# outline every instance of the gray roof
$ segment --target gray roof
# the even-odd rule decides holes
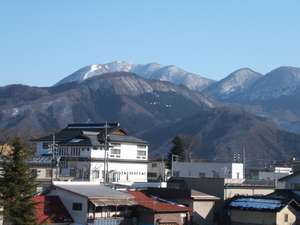
[[[117,135],[110,135],[109,138],[110,141],[113,142],[123,142],[134,143],[147,144],[147,142],[141,139],[131,136],[127,136],[123,135],[125,136]]]
[[[79,183],[73,184],[62,184],[54,183],[55,186],[64,190],[72,192],[82,196],[84,196],[90,199],[99,198],[120,199],[129,199],[133,198],[132,196],[124,192],[112,189],[112,188],[99,184],[77,184]]]

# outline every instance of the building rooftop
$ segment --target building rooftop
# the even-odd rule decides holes
[[[88,146],[99,146],[104,143],[106,129],[108,136],[108,140],[111,142],[123,142],[136,143],[147,144],[147,142],[138,138],[133,137],[128,135],[126,131],[121,128],[119,123],[108,123],[107,129],[105,128],[105,124],[70,124],[65,128],[55,134],[55,140],[57,144],[61,145]],[[31,141],[38,142],[53,142],[53,135],[44,136]]]
[[[151,210],[155,212],[188,212],[192,210],[190,208],[183,205],[175,204],[177,203],[172,202],[159,198],[151,196],[146,194],[141,191],[129,191],[127,192],[133,196],[134,196],[135,200],[138,204],[139,205],[143,207]]]
[[[105,186],[101,184],[96,183],[80,182],[54,182],[54,186],[55,188],[59,188],[91,199],[99,198],[98,199],[102,198],[119,199],[132,199],[132,196],[126,193],[121,191],[115,190],[107,186]]]
[[[72,223],[73,221],[72,217],[70,215],[66,209],[58,196],[49,196],[39,195],[41,196],[36,196],[32,199],[36,205],[35,206],[36,211],[35,212],[36,219],[38,223],[38,224],[45,223],[49,224],[56,223]]]
[[[146,190],[144,190],[145,193],[156,196],[161,198],[168,199],[173,199],[171,200],[180,199],[187,199],[206,200],[219,200],[219,198],[215,196],[211,195],[198,191],[191,189],[185,189],[165,188],[149,188]]]
[[[285,205],[282,200],[278,199],[263,198],[245,197],[241,197],[233,200],[229,203],[229,207],[232,208],[243,209],[252,210],[256,211],[254,210],[265,211],[263,210],[272,211],[278,211],[285,206]]]

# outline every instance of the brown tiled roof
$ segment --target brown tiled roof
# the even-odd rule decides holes
[[[185,206],[176,204],[176,203],[164,201],[165,200],[157,198],[147,195],[140,191],[127,191],[136,198],[135,199],[135,200],[138,204],[139,205],[146,208],[158,213],[163,212],[187,212],[192,211],[190,208]]]
[[[36,196],[32,199],[36,205],[35,206],[35,213],[36,219],[39,224],[42,223],[50,224],[51,223],[64,223],[68,222],[71,223],[74,221],[66,209],[58,196],[46,196],[42,195],[40,196]]]

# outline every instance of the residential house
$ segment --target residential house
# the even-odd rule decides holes
[[[106,223],[113,225],[117,225],[121,223],[127,223],[127,221],[131,221],[133,206],[136,204],[132,195],[124,192],[115,190],[107,186],[101,184],[89,182],[62,182],[56,181],[48,195],[51,196],[59,196],[75,223],[85,225],[93,225]]]
[[[174,202],[167,201],[163,199],[151,196],[141,191],[132,190],[127,192],[135,197],[134,198],[138,205],[135,211],[135,215],[137,219],[138,224],[153,224],[158,225],[163,224],[167,225],[168,224],[185,225],[190,224],[190,217],[191,209],[183,205],[177,204]]]
[[[285,201],[285,199],[266,197],[243,197],[245,196],[233,198],[228,204],[228,214],[230,218],[230,224],[233,225],[290,225],[294,225],[299,224],[299,219],[298,217],[300,208],[298,202],[294,200]]]
[[[57,166],[57,171],[54,177],[57,180],[92,181],[97,182],[106,182],[116,183],[131,184],[135,182],[147,182],[148,145],[145,141],[129,135],[125,130],[121,128],[119,123],[110,123],[106,124],[71,124],[54,135],[50,135],[32,140],[36,145],[36,156],[49,155],[55,157]]]
[[[179,204],[185,205],[192,209],[192,220],[194,224],[199,224],[203,225],[214,224],[215,218],[214,219],[215,213],[215,207],[216,203],[221,199],[218,197],[201,192],[195,190],[189,189],[182,189],[160,188],[149,188],[143,191],[143,192],[149,195],[168,200],[169,201],[175,202]]]

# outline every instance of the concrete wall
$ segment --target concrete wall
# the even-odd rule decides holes
[[[75,223],[84,224],[87,222],[88,208],[88,202],[87,198],[84,197],[76,194],[74,194],[68,191],[63,190],[59,188],[58,188],[51,190],[51,191],[49,195],[56,195],[60,197],[65,207],[68,211],[73,219]],[[72,207],[73,203],[81,203],[82,205],[82,210],[80,211],[73,210]]]
[[[224,190],[224,200],[231,198],[238,195],[244,195],[248,196],[259,195],[266,195],[271,193],[274,192],[274,188],[268,188],[250,187],[225,187]]]
[[[296,212],[289,206],[285,206],[287,207],[284,207],[281,211],[277,213],[276,222],[277,220],[276,224],[289,225],[293,225],[296,221]],[[289,216],[288,217],[288,222],[285,221],[285,215]]]
[[[174,188],[181,189],[179,188],[188,189],[192,189],[209,194],[210,195],[216,196],[220,198],[221,200],[224,199],[224,178],[179,178],[175,177],[177,178],[171,178],[168,182],[167,184],[168,188]]]
[[[154,216],[154,223],[155,225],[157,220],[158,221],[159,219],[159,223],[174,223],[174,222],[178,224],[178,225],[182,225],[186,222],[185,221],[189,219],[186,213],[156,213]]]
[[[201,177],[218,178],[241,179],[245,178],[244,177],[243,164],[241,163],[229,163],[199,162],[173,162],[173,176],[180,177],[188,177],[197,178]]]
[[[230,216],[231,224],[233,225],[246,224],[261,225],[275,225],[276,223],[276,212],[269,212],[251,211],[241,210],[231,209],[230,212]],[[283,225],[285,224],[281,224],[279,225]]]
[[[297,175],[290,177],[287,179],[283,181],[279,181],[278,184],[278,188],[293,189],[300,189],[300,174],[297,174]]]
[[[195,222],[197,224],[209,225],[213,224],[214,214],[215,201],[199,201],[195,200],[193,203],[193,222]]]

